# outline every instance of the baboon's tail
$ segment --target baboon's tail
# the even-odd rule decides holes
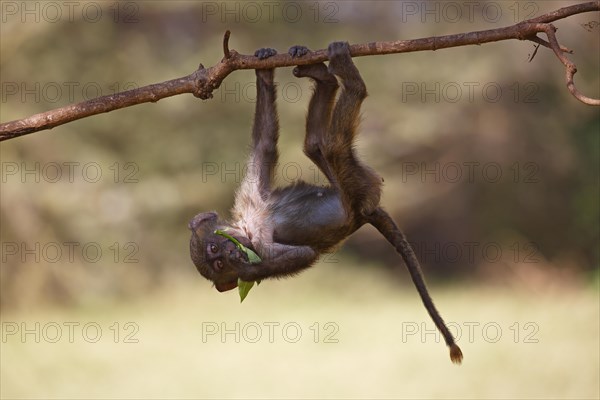
[[[425,307],[436,326],[443,336],[446,343],[450,350],[450,357],[453,363],[460,364],[463,358],[462,352],[435,306],[428,292],[419,262],[411,246],[407,241],[405,236],[388,213],[379,206],[368,218],[368,222],[372,225],[393,245],[396,250],[402,257]]]

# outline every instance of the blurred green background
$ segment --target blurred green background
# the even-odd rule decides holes
[[[374,229],[364,226],[341,249],[295,279],[263,282],[241,306],[236,293],[219,294],[197,273],[189,258],[187,221],[198,212],[213,209],[226,216],[243,173],[254,104],[254,71],[234,71],[207,102],[185,95],[100,115],[2,143],[0,306],[1,316],[0,397],[14,398],[599,398],[599,263],[599,110],[576,101],[565,89],[563,67],[549,50],[541,48],[532,62],[527,62],[535,47],[530,42],[506,41],[479,46],[355,59],[370,93],[363,107],[358,153],[385,178],[383,202],[414,244],[437,304],[466,355],[462,367],[453,366],[398,256]],[[0,2],[1,123],[95,97],[188,75],[201,63],[211,67],[222,58],[222,33],[231,29],[230,48],[249,55],[260,47],[274,47],[281,53],[297,43],[319,50],[335,39],[358,43],[407,39],[502,27],[573,3],[564,1],[463,3],[459,2],[26,2]],[[311,91],[308,81],[293,78],[290,67],[277,70],[281,131],[279,185],[301,178],[312,183],[324,183],[301,152],[305,114]],[[588,96],[600,98],[598,13],[588,13],[557,22],[559,42],[575,51],[576,84]]]

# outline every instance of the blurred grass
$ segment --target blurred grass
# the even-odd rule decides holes
[[[460,368],[451,364],[444,343],[431,332],[421,338],[422,327],[433,333],[433,326],[410,284],[397,286],[381,268],[349,268],[342,263],[322,265],[290,281],[269,281],[254,289],[241,306],[236,293],[219,294],[199,279],[166,287],[163,291],[130,302],[88,303],[77,308],[6,312],[2,314],[1,398],[479,398],[599,398],[599,293],[597,287],[536,291],[525,288],[458,285],[432,288],[432,294],[452,330],[461,329],[460,343],[466,358]],[[36,344],[34,335],[7,335],[7,322],[34,328],[39,321],[40,342]],[[103,333],[96,343],[87,342],[81,333],[85,323],[98,323]],[[208,327],[222,328],[222,323],[230,331],[222,341],[220,334],[202,336]],[[55,344],[43,339],[56,336],[49,323],[62,325],[62,337]],[[134,332],[128,321],[140,329],[130,338],[140,342],[124,344],[125,334]],[[78,322],[70,344],[65,322]],[[119,322],[119,339],[114,341],[114,322]],[[407,327],[416,327],[419,332],[409,336]],[[270,343],[268,326],[272,323],[273,333]],[[87,330],[90,338],[96,335],[95,329]],[[238,322],[239,342],[234,337]],[[295,343],[298,326],[302,331]],[[315,344],[315,329],[320,334]],[[326,337],[338,343],[326,343]]]

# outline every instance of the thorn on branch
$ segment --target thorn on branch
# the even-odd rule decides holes
[[[227,30],[224,35],[223,42],[224,59],[229,59],[231,56],[229,48],[229,44],[230,32],[231,31]]]
[[[534,49],[534,50],[529,59],[528,62],[531,62],[537,53],[540,46],[540,44],[537,44]]]
[[[552,50],[552,46],[548,42],[537,36],[531,36],[526,39],[539,44]],[[575,53],[570,49],[561,45],[560,46],[560,50],[565,53],[571,54]]]

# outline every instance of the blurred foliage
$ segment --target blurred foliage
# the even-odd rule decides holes
[[[514,41],[437,51],[355,59],[371,93],[364,105],[358,151],[385,179],[384,204],[395,216],[417,248],[428,277],[506,280],[540,271],[542,276],[574,280],[598,269],[599,110],[576,102],[564,89],[563,68],[550,51],[541,48],[532,63],[526,61],[534,48],[531,43]],[[210,101],[200,101],[189,94],[81,120],[54,129],[2,143],[2,233],[1,307],[25,306],[48,301],[76,302],[87,297],[135,296],[179,278],[199,281],[188,255],[187,221],[198,211],[214,209],[226,215],[241,176],[248,147],[254,95],[253,71],[238,71],[229,76]],[[103,17],[94,22],[80,12],[54,23],[9,15],[1,26],[2,121],[8,121],[104,94],[187,75],[201,63],[209,67],[220,61],[223,31],[232,30],[231,47],[245,54],[267,45],[283,52],[292,44],[304,44],[316,50],[337,39],[352,43],[413,38],[493,28],[513,24],[518,10],[524,18],[529,3],[511,9],[507,4],[498,20],[479,18],[427,22],[431,16],[409,16],[404,2],[365,2],[277,3],[272,19],[259,3],[150,2],[102,4]],[[301,151],[305,112],[311,92],[309,82],[294,79],[289,68],[277,70],[282,131],[280,184],[298,177],[323,184]],[[560,42],[574,50],[578,87],[589,96],[599,97],[598,34],[581,27],[591,16],[581,15],[558,22]],[[396,254],[373,229],[363,228],[339,252],[354,255],[357,265],[369,260],[395,267],[389,279],[408,279]],[[551,1],[535,3],[539,14],[571,3]],[[292,6],[304,12],[297,21],[282,17],[282,10],[293,11]],[[98,261],[82,250],[102,250]],[[64,243],[75,243],[74,258],[67,257],[70,247]],[[97,182],[90,178],[98,168],[102,175]],[[70,165],[75,165],[73,179],[67,179]],[[63,177],[53,181],[58,164]],[[252,7],[259,7],[263,14],[255,18]]]

